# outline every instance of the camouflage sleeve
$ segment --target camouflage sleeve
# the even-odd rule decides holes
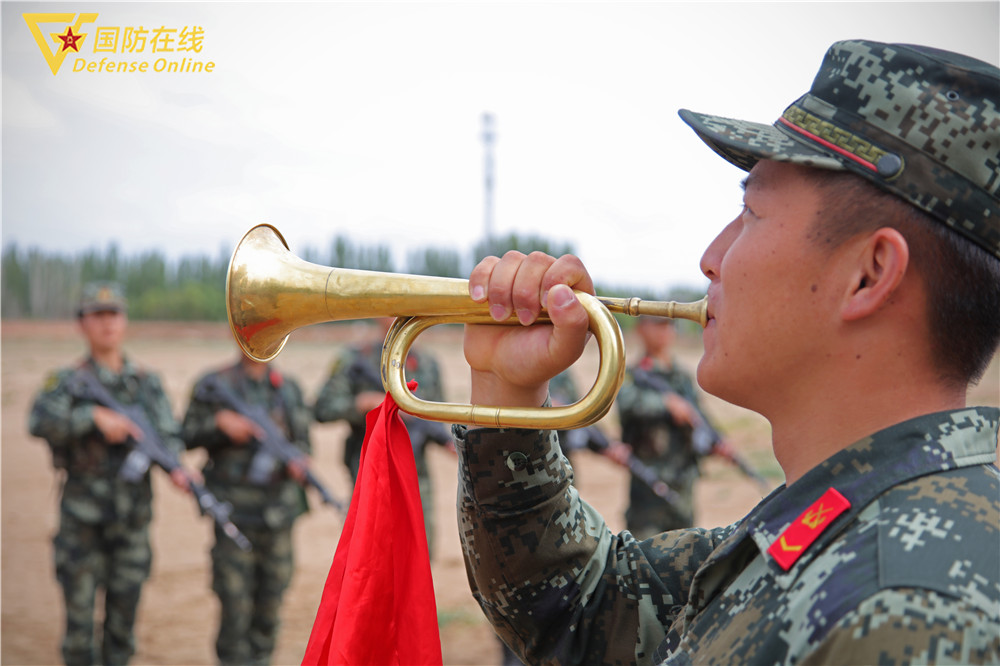
[[[68,392],[65,383],[72,370],[61,370],[50,374],[35,399],[29,414],[28,425],[30,434],[44,439],[49,446],[53,457],[53,465],[58,468],[65,467],[68,456],[68,449],[74,442],[92,433],[95,428],[92,404],[76,402]]]
[[[185,446],[189,449],[204,448],[210,452],[219,448],[231,445],[229,440],[217,426],[215,418],[216,406],[195,397],[195,392],[193,389],[191,398],[183,419],[181,430],[182,436]],[[203,376],[198,382],[203,381]]]
[[[970,664],[1000,663],[1000,629],[995,616],[991,618],[980,608],[932,591],[910,588],[893,588],[878,592],[845,615],[818,646],[802,655],[800,663],[816,665],[834,663],[871,664],[952,663]],[[788,661],[795,661],[793,654]]]
[[[355,399],[356,395],[353,384],[349,376],[349,369],[356,356],[354,352],[346,352],[334,362],[329,376],[318,395],[313,408],[313,416],[317,422],[329,422],[339,420],[345,420],[353,424],[363,424],[365,415],[358,410],[355,405]]]
[[[460,478],[460,532],[472,592],[499,635],[529,663],[631,664],[649,659],[685,602],[693,574],[723,536],[724,530],[678,530],[641,543],[626,532],[614,535],[594,509],[581,500],[571,482],[571,472],[553,432],[540,431],[482,429],[468,431],[463,438],[459,428]]]

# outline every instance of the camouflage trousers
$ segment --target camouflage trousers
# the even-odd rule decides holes
[[[59,530],[54,539],[54,553],[56,576],[63,589],[66,614],[66,628],[62,646],[63,660],[69,666],[99,664],[126,664],[135,652],[133,628],[143,583],[149,576],[152,557],[148,526],[137,527],[116,522],[100,524],[83,523],[68,513],[62,513]],[[102,632],[95,632],[95,607],[99,588],[104,590],[104,619]],[[96,645],[95,633],[101,634],[100,646]]]
[[[280,624],[280,609],[283,595],[291,580],[294,565],[292,548],[291,527],[281,529],[240,527],[252,544],[252,552],[243,552],[216,527],[216,544],[212,550],[213,574],[213,589],[221,603],[221,616],[216,645],[216,651],[220,664],[246,666],[270,663]]]

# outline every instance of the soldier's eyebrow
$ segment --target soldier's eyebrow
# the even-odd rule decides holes
[[[741,189],[745,192],[749,187],[753,185],[759,180],[754,174],[750,173],[745,178],[740,181],[740,185]]]

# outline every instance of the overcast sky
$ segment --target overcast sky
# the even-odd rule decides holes
[[[174,257],[189,253],[228,254],[245,231],[261,221],[275,224],[298,254],[308,246],[325,252],[335,235],[392,246],[400,270],[410,249],[439,245],[468,255],[484,227],[482,113],[491,112],[497,121],[494,233],[523,232],[573,243],[599,283],[653,287],[705,285],[697,264],[704,248],[740,207],[740,172],[713,154],[676,115],[679,107],[770,123],[809,86],[829,43],[847,37],[922,44],[959,51],[995,64],[1000,60],[1000,2],[679,3],[377,3],[2,3],[2,243],[70,253],[115,243],[127,254],[157,248]],[[191,29],[203,29],[200,53],[94,52],[98,28]],[[97,13],[80,31],[88,36],[53,75],[22,13]],[[193,59],[215,63],[212,73],[90,73],[80,66],[105,58],[117,62]],[[43,36],[66,31],[66,20],[41,26]]]

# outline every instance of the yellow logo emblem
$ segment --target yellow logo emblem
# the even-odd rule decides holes
[[[68,54],[73,54],[71,72],[82,74],[211,73],[215,70],[215,60],[201,60],[200,55],[204,47],[205,31],[201,25],[165,26],[148,28],[143,25],[95,25],[98,13],[24,13],[22,16],[53,75],[58,74]]]
[[[26,13],[22,15],[53,74],[57,74],[68,52],[78,52],[88,34],[82,32],[83,24],[92,23],[98,18],[98,13]],[[64,26],[61,32],[49,32],[50,40],[46,40],[41,27],[44,24],[54,24]]]

